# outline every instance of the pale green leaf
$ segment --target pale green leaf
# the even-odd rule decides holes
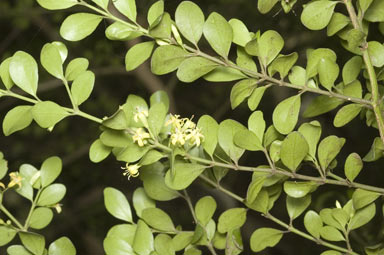
[[[384,46],[382,43],[375,41],[372,41],[368,42],[368,52],[373,66],[377,67],[381,67],[384,66]]]
[[[204,25],[203,30],[204,35],[207,40],[213,49],[222,57],[227,58],[229,53],[233,37],[233,33],[232,28],[226,20],[219,14],[213,11],[209,16]]]
[[[348,229],[351,230],[356,229],[368,223],[376,214],[376,207],[374,203],[371,203],[371,204],[356,211],[349,224],[348,225]]]
[[[126,70],[129,71],[134,70],[148,59],[152,53],[153,47],[154,49],[155,43],[152,41],[148,41],[150,42],[145,42],[137,44],[130,48],[125,57],[125,62]]]
[[[304,224],[307,231],[314,237],[318,239],[319,237],[320,239],[320,232],[323,226],[323,223],[321,217],[314,211],[311,210],[307,212],[304,218]]]
[[[67,17],[62,24],[60,28],[60,35],[65,39],[69,41],[79,41],[83,39],[92,34],[101,21],[102,21],[103,17],[98,15],[87,13],[76,13]]]
[[[321,141],[318,148],[318,157],[320,165],[323,171],[325,172],[329,165],[335,158],[339,153],[345,142],[345,138],[339,138],[336,136],[328,136]]]
[[[175,230],[175,227],[169,215],[161,209],[152,207],[154,208],[148,208],[144,209],[141,213],[141,218],[151,227],[160,231],[167,232],[171,232]]]
[[[76,0],[59,0],[61,1],[53,0],[37,0],[38,4],[44,8],[50,10],[55,10],[66,9],[78,4],[78,1]]]
[[[357,116],[358,116],[363,106],[359,104],[349,104],[347,105],[342,107],[337,113],[334,119],[333,123],[335,127],[341,127],[345,125],[351,121]]]
[[[115,40],[126,41],[134,39],[142,35],[142,33],[123,23],[118,21],[117,21],[112,24],[108,26],[105,32],[106,37],[110,40]]]
[[[370,6],[367,10],[364,15],[364,19],[371,22],[384,22],[384,2],[381,0],[374,0]]]
[[[72,242],[71,242],[69,238],[65,237],[62,237],[50,244],[48,252],[49,252],[49,255],[76,255],[76,249]]]
[[[43,187],[45,187],[53,183],[60,174],[62,170],[62,162],[60,158],[56,156],[52,156],[54,157],[47,158],[43,163],[40,169],[40,178],[42,186]]]
[[[268,87],[264,86],[263,87],[259,87],[254,90],[250,96],[248,100],[248,106],[251,111],[252,111],[256,110],[265,92]]]
[[[163,103],[159,103],[152,105],[149,110],[148,123],[149,128],[154,136],[158,136],[160,132],[163,127],[164,127],[164,123],[167,112],[166,108]]]
[[[29,227],[36,229],[42,229],[46,227],[50,223],[53,218],[53,213],[51,209],[50,208],[42,207],[38,207],[40,208],[36,208],[31,215],[30,221],[29,223]]]
[[[204,14],[198,5],[190,1],[182,1],[178,6],[176,10],[175,17],[175,21],[178,28],[181,33],[186,39],[195,44],[197,44],[201,37],[203,33],[203,29],[205,20]]]
[[[3,225],[1,226],[0,227],[0,246],[4,246],[5,245],[12,241],[17,233],[18,232],[14,229],[10,227]]]
[[[380,197],[380,194],[376,192],[369,191],[361,189],[356,189],[352,196],[353,204],[354,208],[357,210],[362,208],[374,202],[376,199]]]
[[[181,190],[186,188],[203,172],[206,168],[205,166],[193,163],[182,163],[176,162],[174,166],[174,176],[172,176],[171,170],[167,171],[165,178],[165,181],[166,185],[172,189],[177,190]]]
[[[219,217],[218,222],[217,228],[220,233],[224,233],[229,232],[241,227],[245,223],[246,219],[247,210],[244,208],[231,208],[222,213]]]
[[[109,9],[108,8],[108,6],[109,0],[92,0],[92,1],[105,10]]]
[[[136,22],[137,11],[136,8],[136,1],[134,0],[116,0],[112,1],[117,10],[129,19],[134,22]]]
[[[23,247],[25,246],[19,245],[12,245],[7,248],[7,254],[10,255],[33,255],[32,253],[27,250],[27,249]]]
[[[320,123],[317,121],[313,121],[309,123],[305,123],[300,126],[298,130],[304,137],[308,144],[309,148],[308,154],[315,160],[316,156],[317,145],[320,139],[321,135],[322,132]]]
[[[217,206],[217,204],[214,198],[210,196],[206,196],[200,199],[199,199],[195,206],[195,211],[196,217],[198,220],[201,225],[206,226],[211,219],[212,218]]]
[[[35,121],[43,128],[51,128],[63,119],[69,115],[65,109],[57,104],[53,102],[49,101],[43,101],[35,104],[32,109],[32,114]]]
[[[304,25],[309,29],[314,30],[320,30],[326,27],[330,21],[332,17],[334,10],[335,7],[337,3],[336,1],[323,0],[319,0],[319,1],[310,2],[309,4],[305,5],[304,9],[301,15],[301,20]]]
[[[280,151],[280,157],[284,165],[288,167],[291,171],[296,172],[297,168],[307,155],[309,150],[309,146],[306,140],[301,133],[297,132],[291,132],[283,141]]]
[[[319,49],[311,50],[307,50],[307,57],[306,76],[306,80],[315,76],[318,72],[318,64],[320,60],[328,58],[331,61],[336,62],[337,58],[336,54],[333,50],[326,48],[317,48]]]
[[[362,169],[363,167],[363,163],[359,154],[355,153],[352,153],[347,157],[344,168],[345,174],[349,181],[353,182],[354,180],[358,175]]]
[[[76,58],[69,62],[69,63],[66,68],[65,73],[65,77],[68,81],[72,81],[76,79],[79,75],[86,71],[89,65],[89,61],[85,58]]]
[[[348,17],[343,14],[336,12],[335,11],[327,27],[327,34],[328,36],[332,36],[334,35],[345,27],[350,23],[350,21],[349,17]]]
[[[210,72],[218,66],[219,65],[209,60],[202,57],[191,57],[186,59],[180,64],[177,72],[177,76],[179,79],[181,81],[189,83],[194,81],[201,77]]]
[[[323,226],[320,231],[321,237],[325,239],[325,240],[334,241],[344,241],[345,239],[341,232],[334,227],[330,226]]]
[[[337,98],[327,96],[323,95],[320,95],[311,101],[309,105],[306,109],[303,114],[303,117],[308,118],[314,117],[323,114],[332,110],[336,108],[340,105],[344,103],[344,101]]]
[[[288,55],[279,55],[271,64],[268,68],[268,71],[272,77],[277,71],[279,73],[281,78],[282,78],[286,77],[296,62],[298,58],[298,54],[295,52]],[[302,85],[304,84],[295,83],[294,84]]]
[[[62,200],[65,195],[66,191],[66,187],[62,184],[55,183],[47,187],[42,191],[37,203],[37,205],[42,206],[49,206],[54,205]]]
[[[0,77],[5,87],[5,88],[9,90],[14,84],[14,83],[11,78],[9,68],[10,63],[12,59],[10,56],[9,58],[5,59],[0,65]]]
[[[230,96],[231,105],[232,109],[234,109],[243,102],[246,98],[250,96],[254,88],[256,87],[257,81],[256,79],[245,79],[247,80],[242,80],[236,83],[232,88]]]
[[[288,196],[287,195],[286,201],[286,205],[288,214],[291,220],[293,220],[300,216],[303,212],[307,209],[311,202],[311,195],[306,195],[306,196],[299,198],[295,198]]]
[[[265,67],[269,65],[278,55],[283,48],[284,44],[284,40],[278,32],[271,30],[267,30],[269,31],[264,32],[261,36],[257,42],[258,44],[258,55],[261,61],[261,62]]]
[[[248,120],[248,126],[249,130],[256,134],[256,135],[260,141],[260,146],[262,146],[262,142],[264,137],[265,127],[266,129],[266,124],[263,116],[263,112],[259,111],[254,111],[250,116]]]
[[[318,63],[318,68],[319,78],[321,85],[330,91],[331,91],[337,78],[339,74],[340,69],[336,62],[335,62],[328,58],[321,58],[319,62]]]
[[[156,20],[158,20],[160,16],[164,13],[164,1],[162,0],[156,2],[149,8],[147,16],[147,20],[149,25],[152,26]]]
[[[230,120],[224,120],[224,121],[220,123],[218,131],[218,140],[219,144],[224,151],[233,161],[237,162],[244,152],[244,149],[237,147],[234,143],[234,137],[237,132],[241,131],[246,129],[243,125],[236,121],[232,120],[228,119]]]
[[[270,228],[260,228],[253,232],[251,236],[250,241],[250,246],[252,251],[254,252],[258,252],[263,250],[268,247],[273,247],[277,244],[278,244],[281,239],[283,236],[283,232],[279,230]]]
[[[275,5],[279,0],[260,0],[258,1],[257,2],[257,7],[259,11],[263,14],[265,14],[269,12]]]
[[[204,150],[211,156],[212,156],[214,152],[218,142],[218,130],[219,126],[215,119],[208,115],[203,115],[199,120],[197,123],[197,127],[201,129],[201,131],[204,136],[203,145]]]
[[[175,255],[175,250],[173,246],[172,238],[169,236],[165,234],[160,234],[158,235],[157,235],[154,242],[154,246],[157,253],[157,254],[162,255]]]
[[[92,92],[94,86],[95,80],[95,76],[93,72],[89,71],[86,71],[80,75],[76,78],[72,84],[71,88],[71,92],[73,99],[73,100],[76,105],[80,105],[87,100]]]
[[[343,68],[342,73],[343,80],[344,84],[348,84],[356,80],[359,75],[360,74],[363,63],[362,57],[358,56],[355,56],[353,57],[347,61]]]
[[[316,189],[318,185],[315,183],[308,181],[310,182],[301,182],[288,181],[284,182],[284,190],[288,196],[295,198],[301,198],[312,192]]]
[[[149,198],[145,192],[144,188],[140,187],[134,191],[132,201],[133,201],[133,205],[137,215],[140,217],[142,217],[142,213],[144,209],[151,208],[155,208],[156,206],[154,199],[153,201],[150,197]]]
[[[28,106],[24,105],[25,106],[17,106],[8,112],[5,116],[3,122],[3,131],[5,136],[9,136],[9,135],[25,128],[29,126],[33,120],[31,112],[32,106]]]
[[[35,255],[43,255],[45,246],[45,238],[41,235],[35,233],[29,232],[18,232],[19,236],[22,243],[25,247],[26,248]]]
[[[140,255],[149,255],[154,249],[154,239],[151,230],[144,221],[140,220],[139,219],[137,226],[137,228],[132,246],[135,252]]]
[[[243,47],[252,39],[249,31],[245,24],[240,20],[235,18],[228,21],[231,26],[233,31],[233,41],[234,43]]]
[[[238,80],[248,78],[248,76],[244,75],[241,71],[228,67],[221,66],[217,66],[215,69],[204,76],[204,79],[211,82],[225,82]]]
[[[63,79],[64,78],[63,67],[63,62],[60,53],[58,49],[54,44],[48,43],[43,46],[40,56],[40,61],[42,65],[47,71],[50,74],[55,77],[59,79]]]
[[[24,91],[29,94],[35,96],[37,91],[38,83],[38,69],[37,64],[33,57],[27,53],[21,51],[17,51],[12,57],[9,66],[9,70],[10,76],[15,84]]]
[[[171,45],[167,45],[163,46],[157,47],[153,54],[151,61],[151,68],[153,73],[157,75],[161,75],[169,73],[175,71],[184,60],[187,56],[187,52],[182,48],[177,46]]]
[[[132,223],[132,217],[131,208],[128,201],[124,195],[123,193],[116,189],[109,187],[104,189],[104,200],[105,206],[108,212],[115,217],[121,220]]]
[[[279,103],[276,108],[275,108],[272,116],[273,120],[273,123],[275,127],[279,132],[283,134],[287,134],[291,132],[295,127],[297,122],[301,104],[301,99],[300,95],[296,95],[286,99]]]

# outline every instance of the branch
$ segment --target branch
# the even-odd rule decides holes
[[[380,108],[380,96],[378,88],[377,78],[368,50],[368,44],[365,37],[364,41],[361,48],[363,54],[363,58],[369,77],[372,95],[371,104],[375,115],[378,126],[379,131],[382,142],[384,143],[384,120]],[[350,18],[352,22],[354,28],[360,30],[358,31],[364,32],[362,27],[357,18],[356,13],[351,0],[343,0],[344,4],[345,4]]]

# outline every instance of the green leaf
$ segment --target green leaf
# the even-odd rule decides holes
[[[152,37],[159,38],[167,39],[171,38],[171,31],[172,21],[170,16],[169,13],[165,12],[160,18],[160,19],[159,23],[155,26],[150,28],[149,33]]]
[[[21,245],[12,245],[7,248],[7,254],[10,255],[34,255],[31,253]]]
[[[129,127],[128,124],[127,115],[123,107],[119,107],[119,109],[111,116],[107,118],[103,118],[102,125],[111,129],[116,130],[125,130]]]
[[[134,240],[136,229],[136,225],[126,224],[121,224],[113,226],[108,232],[107,236],[104,240],[103,244],[105,252],[109,255],[136,255],[133,251],[132,246]]]
[[[177,77],[178,77],[180,81],[188,83],[192,82],[210,72],[218,66],[219,65],[215,63],[202,57],[192,57],[185,59],[179,66],[177,73]]]
[[[234,137],[234,141],[235,145],[241,148],[251,151],[259,151],[263,150],[260,139],[256,136],[256,134],[248,130],[242,130],[238,132],[237,132]]]
[[[232,109],[234,109],[243,102],[246,98],[250,96],[257,83],[257,79],[246,79],[238,82],[233,86],[231,91],[230,98],[231,105]]]
[[[252,39],[249,31],[245,24],[240,20],[238,19],[232,18],[234,19],[229,20],[229,24],[231,25],[233,33],[233,41],[234,43],[243,47]]]
[[[376,214],[376,207],[374,203],[371,204],[356,211],[355,215],[352,218],[349,224],[348,225],[348,229],[351,230],[356,229],[368,223]]]
[[[51,209],[50,208],[42,207],[38,207],[40,208],[36,208],[31,215],[31,217],[29,223],[29,227],[30,227],[34,229],[42,229],[49,225],[49,224],[53,218],[53,213]]]
[[[258,55],[261,61],[261,62],[265,67],[269,65],[278,55],[283,48],[284,46],[284,41],[280,34],[275,31],[271,30],[267,30],[269,31],[264,32],[257,42],[258,44]]]
[[[175,71],[184,60],[188,54],[184,49],[178,46],[170,45],[164,45],[166,46],[161,46],[156,49],[153,54],[151,61],[151,69],[153,73],[157,75],[161,75],[169,73]]]
[[[3,123],[3,131],[5,136],[8,136],[12,134],[29,126],[33,120],[31,112],[32,106],[29,106],[26,105],[22,106],[17,106],[8,112],[4,118]]]
[[[228,119],[230,120],[224,120],[224,121],[220,123],[218,131],[218,140],[219,144],[224,151],[233,161],[237,162],[244,152],[244,149],[237,147],[234,143],[234,137],[237,132],[241,131],[246,129],[243,125],[236,121],[232,120]]]
[[[1,158],[0,161],[0,180],[3,179],[6,174],[8,170],[8,161],[3,158],[0,157]]]
[[[314,30],[320,30],[326,27],[329,23],[332,17],[337,2],[333,1],[325,0],[318,0],[320,1],[315,1],[308,4],[304,6],[304,9],[301,15],[301,20],[304,25],[309,29]]]
[[[151,208],[155,208],[156,206],[154,199],[153,201],[150,197],[149,198],[145,192],[144,188],[140,187],[134,191],[132,201],[133,199],[133,205],[135,209],[136,213],[139,217],[142,217],[142,212],[144,209]]]
[[[148,23],[150,26],[151,27],[159,18],[164,12],[164,1],[162,0],[156,2],[149,8],[147,18]]]
[[[259,111],[254,111],[250,116],[248,120],[248,126],[249,130],[256,134],[256,135],[260,142],[260,146],[262,147],[262,143],[266,126],[266,124],[263,116],[263,112]]]
[[[46,44],[45,44],[41,51],[40,60],[41,63],[44,68],[53,76],[59,79],[63,79],[64,78],[63,67],[63,62],[60,53],[58,49],[54,44],[48,43]]]
[[[137,229],[135,235],[133,243],[133,248],[136,253],[140,255],[149,255],[154,249],[154,240],[153,235],[150,229],[145,223],[144,221],[140,220],[139,220],[137,225]]]
[[[142,211],[142,215],[141,218],[151,227],[160,231],[167,232],[171,232],[175,230],[175,227],[171,219],[167,213],[160,209],[156,208],[147,208]]]
[[[62,162],[60,158],[56,156],[54,156],[45,160],[42,164],[40,171],[40,178],[42,186],[43,187],[45,187],[53,183],[60,174],[62,170]]]
[[[318,72],[318,66],[320,61],[327,58],[331,61],[336,62],[337,58],[336,53],[330,49],[326,48],[318,48],[318,49],[310,51],[309,49],[307,52],[307,59],[306,76],[306,80],[315,76]]]
[[[281,239],[283,236],[283,232],[279,230],[270,228],[260,228],[253,232],[251,236],[250,241],[251,250],[254,252],[258,252],[263,250],[268,247],[273,247],[278,244]]]
[[[49,255],[76,255],[76,250],[73,244],[68,237],[62,237],[50,244],[48,252],[49,252]]]
[[[49,206],[54,205],[62,200],[65,195],[66,191],[66,187],[62,184],[59,184],[55,183],[47,187],[42,191],[37,203],[37,205],[42,206]]]
[[[268,87],[264,86],[263,87],[259,87],[254,90],[248,100],[248,106],[251,111],[252,111],[256,110],[264,94],[264,93]]]
[[[167,112],[166,108],[163,103],[159,103],[152,105],[149,110],[148,122],[149,128],[154,136],[158,136],[160,132],[163,127],[164,127],[164,123]]]
[[[7,90],[9,90],[14,84],[14,83],[11,78],[9,68],[10,63],[12,59],[12,57],[10,57],[6,59],[0,64],[0,77],[3,83]]]
[[[358,104],[349,104],[347,105],[342,107],[337,113],[334,119],[334,123],[333,123],[335,127],[341,127],[345,125],[354,119],[359,114],[362,109],[362,105]]]
[[[275,5],[279,0],[260,0],[258,1],[257,2],[257,7],[260,12],[260,13],[265,14],[269,12]]]
[[[78,1],[76,0],[59,0],[61,1],[53,0],[37,0],[38,4],[44,8],[50,10],[55,10],[66,9],[78,4]]]
[[[151,56],[153,49],[155,45],[155,42],[151,41],[147,42],[145,42],[134,45],[133,47],[129,49],[125,57],[125,63],[126,69],[127,71],[131,71],[135,69],[147,60]]]
[[[106,146],[102,143],[100,139],[96,139],[92,144],[89,151],[89,157],[92,162],[96,163],[100,162],[106,158],[110,154],[112,150],[111,147]]]
[[[222,82],[233,81],[247,78],[249,78],[240,71],[229,67],[219,66],[217,66],[215,69],[204,76],[204,79],[211,82]]]
[[[102,21],[103,17],[98,15],[87,13],[76,13],[67,17],[63,22],[60,28],[60,35],[65,39],[69,41],[79,41],[83,39],[92,34],[99,24]]]
[[[366,11],[372,3],[374,1],[372,0],[358,0],[358,4],[362,12],[365,13]]]
[[[117,21],[115,22],[106,28],[105,33],[106,37],[110,40],[115,40],[126,41],[134,39],[142,35],[143,35],[143,33],[133,29],[132,27],[128,26],[121,22]]]
[[[338,231],[335,227],[329,226],[323,226],[320,231],[321,237],[327,240],[332,241],[344,241],[345,239],[342,234],[341,234],[339,230]]]
[[[358,175],[362,169],[363,167],[363,163],[359,154],[355,153],[352,153],[347,157],[344,168],[345,174],[349,181],[353,182],[354,180]]]
[[[35,255],[43,255],[44,250],[45,246],[45,241],[44,237],[38,234],[29,232],[18,232],[19,236],[22,243],[25,247],[26,248]]]
[[[269,67],[268,66],[268,71],[272,77],[277,71],[279,73],[281,78],[282,78],[286,77],[296,62],[298,58],[298,54],[295,52],[288,55],[280,55],[275,59],[273,61]]]
[[[336,108],[340,105],[344,103],[344,101],[337,98],[330,97],[328,96],[322,95],[317,97],[311,101],[309,106],[306,109],[303,114],[303,117],[308,118],[314,117],[323,114],[332,110]]]
[[[195,211],[196,217],[200,224],[204,226],[206,226],[213,216],[214,213],[217,207],[217,204],[215,200],[212,196],[206,196],[198,200],[195,206]]]
[[[304,137],[308,144],[309,148],[308,154],[315,160],[316,156],[317,145],[320,139],[322,130],[321,131],[321,126],[319,122],[317,121],[313,121],[309,123],[305,123],[300,126],[298,130]]]
[[[132,144],[133,142],[131,135],[124,132],[125,131],[117,130],[106,130],[100,135],[100,139],[103,144],[110,147],[122,147],[120,148],[126,147]]]
[[[286,201],[286,205],[288,214],[291,220],[293,220],[300,216],[303,212],[307,209],[311,202],[311,195],[306,195],[306,196],[299,198],[295,198],[288,196],[287,195]]]
[[[328,136],[321,141],[318,148],[318,157],[320,165],[323,171],[325,172],[330,163],[332,162],[339,153],[345,142],[345,138],[339,138],[336,136]]]
[[[328,58],[321,58],[318,64],[318,68],[319,78],[321,85],[330,91],[331,91],[337,78],[339,74],[339,67],[336,62],[335,62]]]
[[[353,205],[356,210],[360,209],[372,203],[378,198],[380,197],[380,194],[375,192],[365,190],[361,189],[356,189],[354,193],[353,194],[352,201],[353,199]]]
[[[286,166],[292,171],[294,172],[298,169],[297,168],[307,155],[309,150],[309,146],[305,138],[298,132],[292,132],[284,139],[282,145],[281,144],[280,156],[283,163]]]
[[[204,136],[203,147],[206,152],[212,157],[218,142],[218,132],[219,126],[215,119],[208,115],[203,115],[199,120],[197,123],[197,127],[201,129],[201,131]]]
[[[323,222],[326,224],[339,229],[342,230],[343,228],[340,224],[333,216],[333,210],[329,208],[325,208],[320,211],[320,215]]]
[[[7,244],[12,241],[17,233],[17,231],[10,227],[3,225],[4,226],[0,226],[0,246],[3,246]]]
[[[150,105],[152,106],[158,103],[162,103],[165,107],[167,112],[169,109],[169,103],[170,105],[169,98],[167,92],[166,92],[162,90],[159,90],[157,91],[151,95],[150,100]]]
[[[234,230],[241,227],[245,223],[246,219],[247,210],[244,208],[231,208],[222,213],[219,217],[218,222],[217,228],[220,233],[226,233]]]
[[[372,41],[368,42],[368,51],[370,58],[372,62],[372,65],[376,67],[380,67],[384,66],[384,45],[379,42],[375,41]]]
[[[273,162],[278,162],[280,159],[280,152],[282,141],[278,140],[274,140],[276,141],[273,141],[270,147],[269,152],[270,157]]]
[[[92,2],[96,3],[96,4],[105,10],[109,9],[108,8],[108,6],[109,0],[92,0]]]
[[[377,137],[375,138],[370,150],[367,154],[363,159],[364,161],[369,162],[375,161],[383,157],[384,147],[384,145],[380,138],[381,137]]]
[[[353,97],[362,98],[362,86],[359,80],[356,80],[344,86],[343,89],[342,93],[346,96]]]
[[[288,196],[295,198],[301,198],[312,192],[316,189],[318,185],[315,183],[310,181],[306,182],[284,181],[284,190]]]
[[[134,22],[136,22],[137,11],[136,8],[136,1],[134,0],[116,0],[112,1],[117,10],[129,19]]]
[[[304,218],[304,224],[306,229],[311,235],[317,239],[319,239],[321,230],[322,230],[323,224],[321,217],[314,211],[311,210],[307,212]]]
[[[240,67],[257,72],[257,67],[255,62],[251,56],[247,54],[244,48],[239,46],[238,48],[237,46],[237,53],[236,64]]]
[[[360,56],[355,56],[353,57],[347,61],[343,68],[342,73],[343,80],[344,84],[348,84],[356,80],[360,73],[362,68],[363,62],[362,57]]]
[[[76,58],[69,62],[69,63],[66,68],[65,75],[65,79],[69,81],[73,81],[74,80],[80,75],[86,71],[89,65],[89,61],[85,58]]]
[[[188,232],[182,231],[184,232],[179,232],[179,233],[175,235],[172,241],[174,249],[177,251],[179,251],[183,249],[188,246],[191,242],[194,234],[194,232]]]
[[[301,104],[301,99],[300,95],[296,95],[288,98],[279,103],[275,109],[274,110],[272,118],[273,118],[273,123],[276,129],[282,134],[287,134],[291,132],[295,127],[297,122]]]
[[[334,35],[345,27],[350,23],[350,21],[349,17],[337,12],[334,12],[334,13],[328,25],[327,30],[327,36],[332,36]]]
[[[252,181],[248,187],[246,200],[247,202],[247,204],[253,204],[256,200],[264,184],[266,178],[265,177],[261,177],[253,180]]]
[[[161,152],[154,150],[150,150],[142,157],[139,163],[141,166],[148,165],[152,164],[158,161],[162,158],[165,157]]]
[[[294,66],[291,70],[291,71],[288,77],[289,81],[293,84],[299,85],[302,86],[306,86],[306,71],[303,67],[299,66]]]
[[[51,101],[43,101],[35,104],[32,109],[32,114],[35,121],[43,128],[51,128],[63,119],[69,115],[65,109],[57,104]]]
[[[178,6],[175,13],[175,21],[178,28],[182,35],[188,40],[196,45],[200,39],[203,33],[204,24],[205,20],[204,14],[198,5],[197,5],[191,1],[182,1]]]
[[[384,2],[380,0],[374,0],[370,6],[367,10],[364,15],[364,19],[371,22],[384,22]]]
[[[156,250],[158,254],[165,255],[175,255],[175,250],[173,246],[172,238],[169,236],[165,234],[160,234],[158,235],[157,235],[154,242],[155,250]]]
[[[140,177],[143,181],[143,184],[146,194],[153,199],[161,201],[168,201],[173,199],[179,197],[179,193],[169,188],[165,183],[163,172],[163,167],[161,163],[157,162],[157,163],[147,166],[142,167]]]
[[[229,53],[233,37],[233,33],[232,28],[226,20],[219,14],[213,11],[209,16],[204,25],[203,30],[204,35],[207,40],[212,48],[222,57],[227,58]]]
[[[203,172],[206,168],[205,166],[193,163],[182,163],[176,162],[174,165],[174,176],[172,176],[171,170],[167,171],[165,178],[165,181],[166,185],[172,189],[177,190],[181,190],[186,188]]]
[[[76,78],[72,84],[71,91],[74,103],[77,105],[79,105],[86,101],[89,97],[92,92],[94,85],[95,80],[95,76],[93,72],[89,71],[86,71],[80,75]]]
[[[10,76],[15,84],[24,91],[29,94],[35,96],[37,91],[38,83],[38,69],[37,64],[33,57],[27,53],[21,51],[17,51],[12,57],[9,66],[9,70]]]
[[[123,193],[116,189],[109,187],[108,187],[104,189],[104,200],[105,206],[108,212],[113,216],[121,220],[132,223],[132,217],[131,208],[128,201],[124,195]]]

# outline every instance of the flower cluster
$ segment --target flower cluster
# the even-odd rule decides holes
[[[171,133],[170,135],[171,143],[176,146],[183,146],[187,142],[192,145],[200,146],[201,142],[204,138],[204,137],[201,131],[191,119],[185,118],[181,119],[179,115],[171,115],[169,120],[165,123],[165,127],[171,125]]]

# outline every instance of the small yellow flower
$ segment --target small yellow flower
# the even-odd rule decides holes
[[[204,138],[204,137],[199,128],[195,128],[195,129],[190,130],[186,136],[186,140],[189,140],[190,144],[198,146],[200,146],[202,140],[203,142]]]
[[[185,134],[179,130],[177,129],[171,136],[171,143],[174,145],[184,145],[185,143]]]
[[[59,215],[62,211],[62,205],[58,203],[53,206],[53,207],[56,211]]]
[[[185,130],[185,131],[190,129],[194,129],[196,126],[196,124],[190,119],[185,118],[183,121],[184,122],[183,126],[183,130]]]
[[[15,172],[12,172],[8,175],[10,176],[11,180],[8,185],[8,188],[11,188],[15,186],[16,185],[18,185],[20,188],[21,186],[22,177],[18,174],[20,173]]]
[[[5,189],[5,187],[4,183],[0,182],[0,187],[4,189]]]
[[[182,124],[182,120],[178,117],[180,117],[180,115],[176,115],[170,114],[170,118],[165,124],[165,126],[173,125],[171,126],[175,129],[180,129]]]
[[[146,143],[147,145],[147,139],[150,138],[150,134],[146,132],[145,132],[143,128],[140,128],[136,129],[135,133],[132,137],[134,142],[137,142],[140,147],[143,147]]]
[[[140,120],[144,125],[145,127],[147,123],[147,119],[148,115],[149,115],[147,110],[136,108],[136,111],[134,115],[134,121],[138,123]]]
[[[128,181],[130,178],[131,177],[135,177],[139,176],[139,169],[141,166],[139,164],[129,165],[129,163],[126,163],[126,166],[121,168],[124,170],[125,170],[123,174],[124,176],[128,176]]]

